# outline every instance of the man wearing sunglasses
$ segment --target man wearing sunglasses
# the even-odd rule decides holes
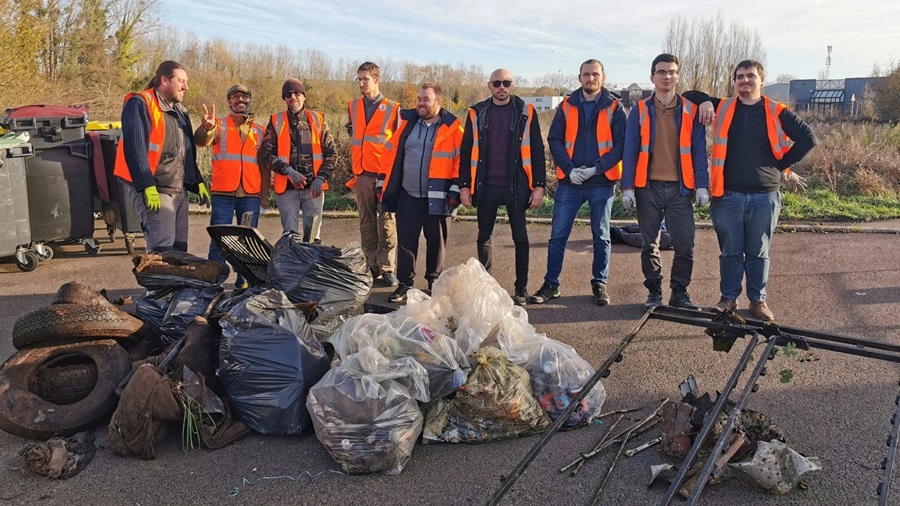
[[[581,65],[579,75],[581,86],[560,104],[549,129],[548,144],[557,167],[556,172],[558,182],[555,194],[550,240],[548,245],[547,268],[543,285],[531,298],[529,302],[541,304],[560,296],[559,286],[566,245],[576,217],[583,203],[587,202],[590,209],[590,223],[593,239],[593,257],[591,283],[594,304],[603,306],[610,303],[607,285],[611,248],[609,224],[615,184],[621,177],[622,169],[621,165],[626,127],[626,118],[620,103],[603,85],[605,77],[603,66],[598,60],[590,59]]]
[[[662,273],[659,247],[661,224],[665,220],[674,250],[670,284],[671,292],[668,304],[675,307],[698,309],[686,292],[692,276],[695,231],[694,210],[690,197],[694,194],[698,207],[709,204],[709,184],[705,126],[699,121],[696,105],[677,94],[676,89],[679,82],[679,60],[672,54],[661,54],[654,59],[651,66],[651,79],[655,88],[652,96],[639,102],[629,113],[623,159],[623,175],[621,183],[624,207],[630,211],[636,209],[642,240],[641,265],[649,295],[644,307],[648,309],[662,305]]]
[[[532,105],[526,105],[521,98],[511,93],[513,82],[511,73],[505,69],[496,69],[487,84],[492,97],[471,107],[467,117],[460,155],[460,199],[464,206],[477,206],[478,226],[477,248],[479,260],[490,273],[492,268],[492,234],[499,206],[505,206],[515,246],[516,275],[513,299],[517,305],[526,305],[529,261],[529,243],[526,226],[526,209],[538,207],[543,201],[545,178],[545,156],[538,118]]]
[[[237,84],[228,89],[227,97],[230,113],[220,118],[216,118],[215,105],[210,108],[203,104],[204,113],[201,117],[201,123],[193,134],[197,147],[212,146],[211,197],[210,225],[231,224],[236,216],[239,221],[246,212],[253,212],[252,226],[258,226],[262,180],[256,154],[264,135],[264,127],[254,121],[254,116],[251,110],[251,92],[245,85]],[[208,255],[209,260],[225,262],[216,245],[211,242]],[[236,289],[247,289],[247,283],[239,273],[235,285]]]

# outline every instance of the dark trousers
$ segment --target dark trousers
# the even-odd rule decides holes
[[[428,199],[411,197],[405,190],[401,190],[398,199],[395,216],[398,243],[397,268],[397,276],[400,283],[411,287],[416,274],[415,270],[420,236],[424,234],[426,242],[426,256],[425,279],[431,284],[442,272],[448,234],[449,216],[429,215]]]
[[[506,208],[515,248],[515,267],[516,271],[515,290],[520,291],[525,291],[527,287],[529,263],[529,243],[526,226],[526,204],[522,202],[515,202],[514,190],[510,187],[489,185],[484,185],[477,195],[477,211],[478,227],[477,248],[479,260],[483,265],[489,274],[492,269],[492,234],[496,220],[499,206],[504,205]]]
[[[681,184],[677,182],[650,181],[647,187],[635,189],[637,215],[643,241],[641,258],[645,284],[648,288],[660,285],[662,280],[659,241],[661,223],[665,218],[667,230],[671,238],[674,252],[670,286],[688,287],[692,277],[695,225],[691,195],[684,196],[680,194]]]

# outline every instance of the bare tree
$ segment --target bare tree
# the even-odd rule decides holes
[[[715,96],[727,96],[732,94],[732,74],[735,64],[746,59],[757,60],[764,63],[766,54],[759,33],[735,20],[727,23],[720,13],[710,19],[697,18],[689,19],[681,15],[671,21],[667,29],[663,46],[663,51],[676,55],[681,61],[681,88],[702,90]]]
[[[774,83],[790,83],[791,81],[796,79],[797,78],[793,75],[789,74],[779,74],[775,79]]]

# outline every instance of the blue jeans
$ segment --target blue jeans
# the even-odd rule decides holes
[[[766,301],[766,286],[770,264],[769,253],[771,242],[782,206],[782,200],[780,191],[766,193],[747,193],[727,192],[721,197],[712,199],[710,211],[711,219],[717,235],[720,248],[720,291],[723,298],[736,300],[741,293],[741,280],[746,275],[747,296],[752,301]]]
[[[609,225],[614,191],[614,186],[584,186],[565,183],[559,183],[554,196],[554,204],[551,228],[551,236],[548,247],[547,270],[544,278],[547,283],[556,286],[560,284],[559,278],[561,273],[567,242],[579,210],[584,202],[588,202],[590,209],[590,223],[593,239],[592,281],[607,282],[611,249]]]
[[[257,227],[259,218],[260,204],[260,199],[257,197],[238,197],[222,195],[211,195],[211,208],[210,225],[232,224],[236,215],[239,224],[242,216],[245,212],[253,212],[252,226]],[[211,242],[207,259],[215,261],[226,262],[213,242]],[[245,282],[244,278],[238,273],[236,284],[241,285]]]

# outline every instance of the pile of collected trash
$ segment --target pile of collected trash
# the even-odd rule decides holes
[[[133,315],[122,311],[100,293],[73,282],[63,286],[50,306],[23,316],[16,325],[14,340],[21,351],[0,367],[0,395],[12,400],[0,407],[0,429],[34,439],[56,438],[23,451],[32,469],[52,477],[68,477],[85,465],[93,439],[77,433],[108,420],[108,445],[115,453],[150,459],[158,456],[156,445],[171,433],[179,434],[185,450],[222,447],[252,432],[281,435],[314,434],[345,473],[400,473],[417,443],[481,443],[541,432],[570,405],[595,370],[570,347],[536,332],[525,313],[475,259],[447,270],[434,282],[432,296],[411,289],[408,304],[395,312],[364,313],[372,281],[359,246],[340,249],[300,242],[286,235],[271,250],[267,280],[243,292],[227,294],[222,286],[230,271],[226,265],[179,252],[134,256],[134,276],[146,290],[136,301]],[[586,425],[598,417],[607,393],[599,382],[568,419],[568,426]],[[76,315],[87,313],[102,315],[103,326],[92,317],[76,321]]]

